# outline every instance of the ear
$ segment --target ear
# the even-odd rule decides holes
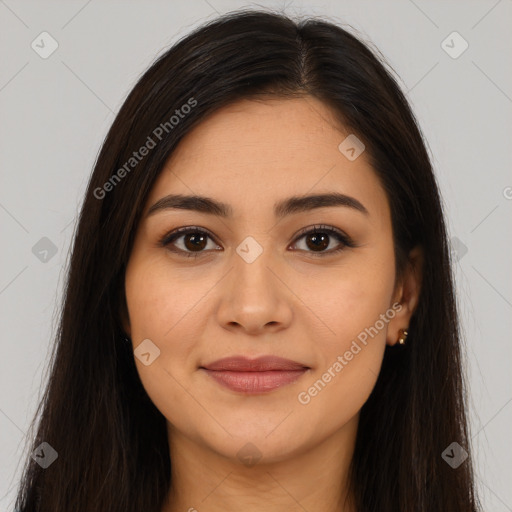
[[[391,304],[400,303],[401,309],[396,308],[396,313],[393,319],[389,321],[386,341],[388,345],[395,345],[398,341],[400,329],[408,330],[411,317],[417,306],[421,289],[423,273],[423,267],[424,257],[422,248],[417,246],[410,251],[407,264],[402,278],[396,287],[393,299]]]

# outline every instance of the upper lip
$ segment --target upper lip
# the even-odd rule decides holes
[[[242,356],[226,357],[200,367],[205,369],[219,371],[282,371],[301,370],[310,368],[303,364],[292,360],[270,355],[267,355],[252,359]]]

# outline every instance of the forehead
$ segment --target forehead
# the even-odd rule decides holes
[[[385,193],[364,152],[352,162],[340,151],[339,146],[350,133],[339,122],[332,111],[322,101],[309,97],[286,99],[268,98],[261,100],[240,100],[211,114],[183,138],[165,165],[150,194],[148,206],[167,194],[174,193],[206,195],[232,205],[236,214],[255,213],[260,208],[269,208],[277,201],[287,196],[334,191],[356,197],[366,206],[372,216],[386,216],[388,209]]]

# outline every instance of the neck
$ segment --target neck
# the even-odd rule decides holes
[[[171,463],[171,487],[162,512],[194,511],[223,512],[235,511],[254,512],[264,510],[268,512],[356,512],[349,489],[348,472],[353,453],[358,420],[358,415],[318,445],[304,448],[282,460],[262,461],[250,466],[224,456],[206,446],[188,438],[171,427],[168,428]]]

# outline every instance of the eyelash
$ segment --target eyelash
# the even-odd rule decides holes
[[[343,244],[339,248],[317,253],[313,251],[304,251],[310,253],[315,257],[322,257],[338,253],[348,247],[356,247],[351,238],[340,231],[332,227],[323,225],[316,225],[312,227],[305,228],[299,232],[295,240],[298,240],[309,234],[327,234],[334,237]],[[215,238],[205,229],[193,226],[178,229],[163,236],[159,241],[159,245],[166,248],[170,251],[188,257],[197,258],[207,251],[184,251],[180,249],[170,249],[168,246],[179,238],[189,233],[202,234],[207,236],[216,243]]]

